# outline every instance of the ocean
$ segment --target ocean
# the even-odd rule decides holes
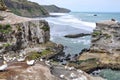
[[[91,33],[96,26],[96,24],[94,23],[105,20],[109,20],[113,18],[114,19],[118,21],[120,21],[120,13],[108,13],[92,12],[73,12],[69,13],[51,13],[52,17],[43,18],[48,21],[50,26],[50,33],[51,37],[50,40],[54,42],[59,44],[63,44],[65,47],[64,53],[65,52],[67,54],[72,54],[70,55],[79,54],[81,50],[85,48],[89,48],[91,43],[91,36],[87,36],[78,38],[65,38],[64,36],[68,34],[86,33]],[[116,71],[108,69],[103,69],[105,70],[101,70],[100,75],[101,76],[107,79],[108,80],[120,80],[120,71]],[[95,15],[97,16],[94,16]]]
[[[120,13],[107,13],[91,12],[72,12],[70,13],[51,13],[52,16],[55,16],[53,17],[49,17],[45,18],[49,23],[51,31],[51,41],[55,42],[59,44],[63,44],[65,46],[65,50],[64,50],[66,54],[70,54],[74,55],[75,54],[79,54],[81,50],[85,48],[89,48],[90,46],[91,40],[91,36],[89,36],[78,38],[73,38],[75,39],[71,38],[72,39],[63,37],[68,34],[86,33],[91,33],[95,27],[97,25],[94,23],[105,20],[109,20],[112,19],[112,18],[117,20],[120,21]],[[93,16],[96,15],[98,16]]]

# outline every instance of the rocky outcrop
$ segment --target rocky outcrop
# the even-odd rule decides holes
[[[43,63],[38,63],[38,62],[33,66],[29,66],[24,62],[15,62],[13,63],[8,63],[9,65],[6,71],[1,72],[0,75],[0,80],[60,80],[58,78],[51,74],[49,67],[47,66],[42,62]]]
[[[69,34],[64,36],[64,37],[69,38],[75,38],[87,36],[92,35],[90,34],[81,33],[79,34]]]
[[[88,52],[84,52],[81,54],[80,55],[78,60],[77,65],[73,63],[76,67],[88,72],[98,68],[107,68],[116,69],[120,69],[120,61],[119,63],[120,57],[120,40],[119,42],[120,35],[119,37],[120,33],[120,26],[119,22],[117,22],[112,20],[110,21],[111,20],[107,21],[101,22],[96,23],[96,29],[93,31],[92,36],[91,46],[89,51]]]
[[[9,9],[14,13],[20,16],[29,17],[42,17],[49,16],[49,14],[43,7],[38,4],[34,2],[31,2],[27,0],[4,0],[6,5],[8,8]]]
[[[94,77],[90,75],[89,75],[83,71],[79,69],[73,68],[75,67],[70,67],[61,65],[57,65],[55,64],[52,68],[51,73],[52,71],[53,76],[54,74],[55,76],[60,78],[60,80],[105,80],[102,78],[98,77]]]
[[[71,11],[68,9],[58,7],[55,5],[42,5],[48,12],[53,13],[69,13]]]
[[[8,44],[12,46],[10,50],[16,50],[23,49],[29,46],[34,45],[40,44],[43,43],[47,43],[45,42],[49,41],[50,36],[49,31],[49,26],[47,22],[43,20],[29,20],[31,21],[26,21],[18,23],[13,24],[9,23],[5,24],[2,24],[2,22],[4,23],[4,21],[2,21],[0,27],[1,28],[0,33],[0,38],[1,36],[0,42],[3,42]]]
[[[27,62],[14,62],[8,63],[9,65],[6,71],[1,72],[0,75],[0,80],[71,80],[75,79],[80,80],[105,80],[99,77],[94,77],[89,75],[83,71],[79,70],[78,70],[74,68],[71,70],[67,69],[62,65],[57,65],[59,64],[53,65],[51,65],[51,68],[46,65],[44,61],[37,61],[35,65],[31,66],[29,66],[25,63]],[[61,76],[62,74],[63,76],[63,77]]]
[[[120,52],[120,40],[119,42],[120,38],[120,31],[119,33],[120,29],[120,24],[115,21],[106,21],[102,22],[96,23],[96,27],[97,26],[92,35],[92,38],[91,51],[105,52],[110,53],[116,54],[115,53],[119,54]]]
[[[15,15],[12,13],[8,12],[0,11],[0,15],[6,18],[3,19],[5,20],[0,21],[0,54],[2,57],[4,53],[5,54],[7,58],[12,58],[10,59],[6,59],[9,61],[13,58],[13,56],[17,58],[17,56],[22,55],[24,58],[25,54],[30,53],[41,52],[45,50],[47,46],[51,45],[53,45],[53,46],[52,47],[53,49],[56,45],[56,44],[54,45],[53,44],[55,43],[53,43],[49,41],[50,37],[50,31],[48,23],[44,20],[35,20],[30,18],[26,18]],[[50,51],[45,51],[47,55]],[[46,44],[46,46],[41,45],[44,44]],[[51,53],[52,55],[55,53]],[[24,57],[23,55],[24,53]]]

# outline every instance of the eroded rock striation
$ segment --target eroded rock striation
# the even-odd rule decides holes
[[[9,50],[14,50],[23,49],[29,46],[30,47],[32,45],[36,45],[42,43],[47,43],[45,42],[49,41],[50,36],[49,31],[49,26],[47,22],[43,20],[32,20],[25,18],[22,19],[23,21],[24,22],[20,21],[22,22],[16,21],[12,23],[14,24],[11,24],[12,20],[13,22],[15,18],[13,19],[9,19],[8,23],[7,21],[6,23],[6,18],[5,20],[0,22],[1,23],[0,26],[0,38],[1,36],[0,41],[2,43],[4,43],[4,45],[7,44],[5,45],[9,44],[9,46],[14,46]],[[13,17],[12,15],[14,14],[10,13],[6,13],[6,16],[9,15],[9,17]],[[20,18],[18,17],[19,18],[15,20],[17,20]],[[5,16],[5,11],[4,14]],[[13,16],[16,17],[18,16]],[[4,24],[5,23],[7,24]]]
[[[79,66],[76,67],[80,68],[85,71],[89,71],[88,72],[94,69],[99,68],[107,68],[116,69],[120,69],[120,42],[120,23],[116,21],[108,20],[110,21],[105,21],[96,23],[96,29],[93,31],[92,36],[91,46],[89,51],[88,52],[84,52],[80,55],[78,63]]]
[[[120,52],[120,40],[119,42],[120,38],[120,24],[115,21],[103,21],[105,22],[100,22],[96,23],[96,27],[97,26],[92,35],[92,38],[91,51],[105,52],[110,53],[116,54],[115,53],[119,54]]]

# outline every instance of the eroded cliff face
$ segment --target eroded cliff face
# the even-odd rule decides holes
[[[27,48],[28,47],[35,46],[42,43],[47,43],[45,42],[49,41],[50,36],[49,31],[49,26],[47,22],[43,20],[33,20],[25,22],[24,22],[13,24],[1,24],[0,27],[1,31],[0,29],[0,37],[1,47],[4,47],[6,44],[6,49],[10,51],[14,51]]]
[[[3,54],[7,54],[8,53],[10,58],[11,54],[17,54],[17,53],[19,54],[24,53],[24,55],[30,52],[42,52],[42,48],[43,50],[47,48],[47,46],[52,45],[52,49],[53,47],[57,47],[57,44],[53,43],[49,41],[50,37],[50,28],[48,24],[45,20],[37,20],[29,18],[26,18],[15,15],[12,13],[8,12],[0,11],[0,15],[4,17],[4,20],[0,21],[0,55],[3,56]],[[48,52],[49,54],[49,51]],[[17,55],[16,56],[17,58]]]
[[[120,69],[120,23],[115,21],[109,20],[110,21],[105,21],[96,23],[96,29],[93,31],[92,35],[91,46],[89,51],[85,52],[84,52],[80,55],[79,60],[78,58],[80,64],[79,64],[78,68],[80,68],[85,71],[89,71],[88,72],[94,69],[99,68],[107,68],[116,69]]]
[[[101,52],[114,53],[118,53],[119,55],[120,51],[120,23],[118,23],[115,21],[106,21],[102,22],[96,23],[96,28],[93,33],[92,36],[92,38],[91,51],[96,52],[94,51]]]

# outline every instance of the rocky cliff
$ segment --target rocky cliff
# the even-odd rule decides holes
[[[86,71],[88,71],[98,68],[105,68],[120,69],[120,61],[119,63],[120,59],[120,23],[116,21],[108,20],[109,21],[105,21],[96,23],[96,29],[93,31],[92,36],[91,46],[89,51],[85,52],[82,53],[79,58],[80,64],[79,63],[79,68],[81,68]],[[84,68],[81,67],[84,66]]]
[[[120,40],[119,42],[120,38],[120,24],[115,21],[103,21],[105,22],[100,22],[96,23],[96,27],[97,26],[92,35],[92,38],[91,51],[105,52],[110,53],[115,53],[119,54],[120,52]]]
[[[69,13],[71,11],[69,9],[61,8],[54,5],[42,5],[48,12],[55,13]]]
[[[13,56],[17,58],[17,56],[22,55],[23,58],[26,55],[30,54],[30,56],[27,56],[33,59],[44,56],[46,58],[48,58],[60,52],[62,52],[63,49],[62,46],[58,46],[58,45],[49,41],[50,37],[50,29],[48,23],[44,20],[37,20],[29,18],[26,18],[15,15],[12,13],[8,12],[0,11],[0,15],[5,18],[3,19],[5,20],[0,21],[0,55],[3,56],[3,54],[7,55],[5,56],[10,58],[6,60],[10,61],[9,60],[9,59],[12,60]]]
[[[49,14],[43,7],[36,3],[25,0],[4,0],[4,1],[6,5],[9,9],[10,10],[14,13],[20,16],[29,17],[40,17],[49,16]]]

